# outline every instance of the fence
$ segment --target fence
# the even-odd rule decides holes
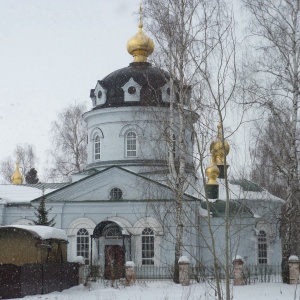
[[[263,265],[244,265],[243,271],[244,273],[245,283],[248,284],[252,284],[257,282],[264,283],[269,282],[280,283],[282,282],[281,269],[281,265],[267,265],[261,264]]]
[[[282,282],[281,273],[281,265],[244,265],[244,271],[243,271],[246,284],[253,284],[259,282],[275,282],[277,283]],[[136,281],[140,281],[144,282],[151,281],[168,280],[172,280],[174,270],[173,266],[135,266]],[[191,282],[197,282],[210,281],[215,280],[215,271],[213,266],[190,266],[190,278]],[[105,280],[103,270],[101,273],[99,266],[99,270],[93,270],[92,275],[95,279]],[[222,280],[225,276],[224,270],[218,267],[217,274],[218,278]],[[85,276],[88,277],[91,275],[90,270],[87,265],[85,271]],[[117,283],[120,281],[122,282],[123,278],[117,278],[115,277],[110,279]],[[126,274],[122,266],[122,271],[120,270],[113,273],[117,274]],[[233,280],[233,274],[231,268],[231,275]]]
[[[60,264],[50,263],[48,264],[27,264],[22,266],[18,266],[10,264],[6,264],[0,265],[0,299],[8,299],[24,297],[28,295],[45,294],[55,291],[60,291],[69,288],[78,284],[79,276],[79,265],[75,263],[68,263]]]
[[[173,278],[174,268],[173,266],[137,266],[135,268],[136,276],[137,280],[144,281],[148,280],[150,281],[154,280],[169,279],[171,280]],[[214,268],[211,266],[190,266],[190,277],[191,281],[200,282],[209,279],[214,279],[215,274],[214,273]],[[225,274],[223,274],[220,268],[217,270],[219,279],[225,278]]]
[[[151,281],[167,279],[172,279],[173,273],[173,266],[136,266],[135,268],[136,278],[137,280],[146,281]]]

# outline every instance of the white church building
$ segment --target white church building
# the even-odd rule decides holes
[[[141,266],[157,266],[172,265],[174,261],[175,224],[174,219],[174,192],[168,183],[168,148],[165,141],[166,125],[170,112],[170,77],[168,73],[147,62],[147,56],[151,54],[154,46],[152,41],[144,34],[140,25],[139,31],[128,43],[128,52],[134,56],[134,61],[127,67],[115,71],[96,83],[95,88],[91,90],[92,109],[82,116],[88,127],[88,160],[86,170],[79,174],[74,174],[72,183],[68,184],[0,185],[0,222],[2,226],[16,224],[30,225],[36,218],[34,212],[39,203],[44,188],[47,208],[51,208],[49,218],[55,217],[55,227],[66,231],[68,239],[68,260],[72,261],[78,256],[83,256],[87,263],[99,266],[106,272],[113,265],[121,265],[130,260]],[[283,201],[277,198],[255,184],[246,180],[231,180],[229,185],[231,202],[230,211],[230,244],[232,257],[241,255],[246,263],[261,264],[276,264],[281,262],[281,241],[279,235],[279,218]],[[224,182],[219,178],[219,198],[210,201],[210,214],[208,210],[207,200],[188,186],[184,197],[184,229],[183,254],[189,257],[192,264],[212,265],[211,231],[216,242],[216,255],[221,264],[224,260],[224,231],[225,201]],[[193,156],[192,122],[185,128],[186,142],[186,169],[188,182],[199,191],[204,191],[202,180],[196,177]],[[176,144],[176,133],[172,141]],[[175,126],[178,119],[175,115]]]

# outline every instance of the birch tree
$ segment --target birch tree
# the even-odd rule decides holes
[[[299,115],[299,102],[300,38],[300,0],[244,0],[245,5],[252,17],[251,33],[254,37],[253,48],[255,54],[247,67],[253,72],[248,76],[252,79],[248,86],[249,98],[248,103],[255,103],[259,108],[263,108],[276,118],[278,129],[288,135],[287,144],[282,146],[287,150],[283,161],[279,151],[277,151],[274,166],[285,180],[286,199],[285,215],[283,217],[284,231],[282,237],[282,256],[283,278],[284,282],[288,282],[288,259],[290,255],[300,255],[300,246],[298,240],[299,233],[297,228],[299,223],[299,186],[298,157],[299,145],[297,132]],[[285,120],[289,120],[287,128]],[[281,140],[277,149],[281,148]]]
[[[224,157],[224,171],[225,199],[226,203],[225,208],[225,247],[224,251],[225,255],[225,264],[221,263],[216,253],[216,242],[211,222],[210,212],[207,217],[207,222],[211,238],[211,249],[213,256],[215,277],[219,279],[218,271],[218,267],[224,270],[225,276],[225,293],[223,293],[219,280],[216,281],[216,286],[218,299],[231,299],[230,287],[231,259],[234,253],[230,246],[231,233],[230,228],[231,226],[229,184],[228,182],[226,150],[226,140],[234,131],[228,132],[225,128],[228,116],[232,118],[232,114],[234,110],[234,104],[236,100],[238,73],[236,67],[236,52],[235,25],[232,11],[226,3],[221,1],[217,1],[209,4],[206,2],[203,9],[204,24],[203,37],[202,42],[197,44],[191,49],[192,53],[193,62],[198,73],[202,88],[198,90],[198,97],[195,97],[196,101],[196,107],[199,107],[206,112],[211,111],[206,124],[202,123],[198,125],[202,133],[208,130],[202,127],[208,127],[211,131],[216,129],[216,121],[219,120],[219,129],[218,138],[220,142]],[[205,153],[201,149],[202,142],[201,135],[197,134],[196,145],[198,152],[198,161],[203,180],[205,177],[204,169],[205,163]],[[235,129],[236,131],[243,120],[243,115],[244,111],[242,110]],[[207,194],[204,195],[209,213],[210,211],[210,205]]]
[[[224,122],[230,101],[234,99],[234,95],[236,84],[234,26],[232,13],[227,8],[224,2],[218,1],[184,1],[148,1],[147,11],[153,21],[149,26],[159,45],[160,52],[156,62],[170,73],[171,80],[179,86],[179,105],[175,106],[172,102],[170,109],[179,112],[179,147],[178,165],[174,164],[173,156],[169,155],[169,164],[172,188],[175,192],[176,213],[175,254],[175,267],[184,247],[183,242],[183,232],[185,228],[182,221],[185,216],[183,196],[187,182],[192,185],[185,171],[185,160],[187,155],[185,142],[183,137],[187,122],[192,122],[185,114],[184,108],[188,111],[196,112],[199,116],[197,125],[194,129],[194,133],[196,153],[194,158],[198,160],[198,169],[202,171],[202,177],[205,185],[205,164],[207,157],[208,140],[212,141],[212,133],[216,125],[215,121],[220,120],[223,147],[225,150],[225,141]],[[226,221],[226,234],[225,238],[226,248],[226,264],[224,268],[226,272],[226,292],[224,297],[219,281],[216,282],[216,291],[219,299],[230,299],[229,279],[230,281],[229,221]],[[212,244],[210,245],[214,260],[215,278],[217,278],[217,268],[221,261],[216,256],[216,244],[213,230],[209,225]],[[194,90],[191,102],[185,104],[184,99],[188,97],[184,92],[189,84]],[[226,197],[226,213],[228,217],[229,201],[229,193]],[[199,191],[200,186],[194,186],[195,190],[207,199],[203,191]],[[172,130],[174,119],[170,118],[169,123]],[[226,188],[228,192],[227,172],[225,178]],[[198,225],[189,220],[195,229]],[[174,281],[177,282],[177,273],[175,272]],[[169,149],[170,154],[172,150],[170,142]]]
[[[25,182],[25,177],[27,173],[31,168],[35,167],[35,166],[37,162],[37,158],[34,145],[25,144],[23,145],[17,145],[12,156],[10,156],[4,159],[0,162],[0,172],[6,183],[11,183],[11,177],[15,169],[15,165],[17,161],[18,163],[19,161],[20,171]]]
[[[159,45],[159,49],[163,60],[163,65],[170,74],[170,110],[169,119],[164,127],[168,128],[166,139],[168,147],[168,163],[170,175],[170,184],[175,196],[176,215],[175,220],[176,227],[175,232],[175,245],[174,272],[173,281],[179,284],[179,272],[178,259],[182,256],[183,242],[183,197],[185,189],[186,169],[186,153],[185,149],[186,121],[186,112],[184,108],[187,90],[187,86],[190,78],[187,78],[187,70],[189,66],[188,59],[188,49],[191,45],[193,38],[187,31],[190,27],[194,16],[193,11],[201,1],[164,1],[152,0],[147,3],[146,9],[148,14],[151,18],[152,22],[150,29]],[[175,132],[177,141],[177,151],[174,147],[173,137],[175,137]],[[176,99],[176,92],[179,97]],[[175,157],[174,152],[178,153]]]
[[[70,105],[58,114],[57,120],[53,121],[52,126],[51,133],[53,144],[53,148],[49,150],[50,161],[52,165],[47,171],[49,180],[54,181],[56,180],[61,181],[69,181],[72,173],[84,171],[83,170],[86,164],[87,156],[86,150],[87,144],[87,129],[85,124],[82,119],[82,115],[86,110],[85,106],[81,104]]]
[[[270,116],[256,123],[254,132],[252,138],[253,142],[250,151],[252,166],[250,176],[251,180],[267,190],[274,195],[282,199],[286,199],[287,196],[285,186],[287,185],[286,178],[282,173],[279,163],[284,165],[284,162],[288,160],[289,142],[289,133],[286,129],[290,127],[290,120],[278,120],[277,115],[270,115]],[[281,124],[280,127],[276,125]],[[281,141],[279,145],[278,141]]]

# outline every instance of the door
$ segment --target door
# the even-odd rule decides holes
[[[123,246],[115,245],[106,245],[105,248],[105,279],[118,279],[124,277],[125,271],[124,267],[125,261],[125,250]]]

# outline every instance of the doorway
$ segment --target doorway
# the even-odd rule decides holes
[[[105,245],[105,279],[119,279],[125,276],[125,270],[124,266],[125,262],[125,251],[124,246],[116,245]]]

